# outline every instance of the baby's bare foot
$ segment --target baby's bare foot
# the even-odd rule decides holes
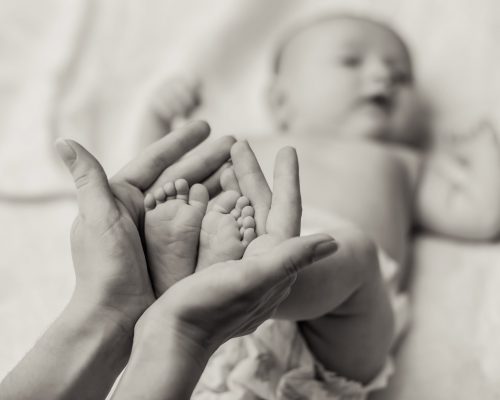
[[[199,246],[197,270],[214,264],[220,262],[240,259],[248,245],[256,236],[255,231],[254,210],[248,199],[237,192],[229,190],[222,193],[214,202],[213,206],[203,219]]]
[[[208,193],[204,185],[196,184],[190,188],[186,180],[180,179],[173,183],[169,182],[152,194],[146,195],[145,200],[146,215],[145,220],[145,233],[148,263],[156,295],[159,296],[172,285],[181,279],[193,273],[196,267],[197,253],[201,224],[206,211],[208,200]]]

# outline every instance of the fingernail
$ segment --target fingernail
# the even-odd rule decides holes
[[[338,245],[336,241],[332,238],[330,238],[326,240],[319,243],[315,246],[314,250],[313,261],[317,261],[326,257],[334,253],[338,250]]]
[[[75,151],[68,141],[62,138],[60,138],[56,140],[55,145],[59,155],[66,164],[69,165],[71,164],[76,160],[77,156]]]

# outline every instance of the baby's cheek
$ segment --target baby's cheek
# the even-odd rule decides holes
[[[398,104],[392,122],[391,136],[393,140],[403,143],[417,144],[423,141],[428,130],[429,117],[427,114],[427,109],[423,101],[414,90],[406,90],[401,93],[398,99]]]

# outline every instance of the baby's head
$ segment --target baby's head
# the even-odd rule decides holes
[[[274,77],[270,91],[270,102],[273,114],[280,128],[288,132],[312,135],[331,135],[376,139],[401,142],[411,142],[414,138],[406,137],[414,131],[415,109],[417,105],[410,54],[402,39],[391,29],[383,24],[368,19],[343,15],[331,15],[302,25],[291,31],[283,40],[276,53],[274,63]]]

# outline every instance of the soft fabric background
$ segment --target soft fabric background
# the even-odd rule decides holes
[[[438,1],[356,0],[211,0],[0,0],[0,234],[0,379],[17,362],[66,303],[73,284],[68,232],[76,209],[70,180],[55,157],[51,144],[58,135],[77,139],[96,154],[111,174],[138,150],[135,145],[138,119],[149,92],[162,79],[174,73],[199,73],[203,78],[206,104],[199,114],[211,122],[215,136],[230,133],[241,137],[269,133],[270,125],[264,99],[268,75],[269,57],[273,42],[287,23],[307,14],[334,10],[358,12],[387,20],[397,28],[413,50],[420,85],[434,112],[433,125],[436,134],[467,131],[482,118],[490,118],[500,126],[500,3],[494,0],[442,0]],[[416,239],[411,289],[414,305],[413,326],[397,357],[398,371],[391,388],[381,398],[400,399],[494,399],[500,397],[500,291],[500,247],[495,244],[467,244],[426,236]]]

